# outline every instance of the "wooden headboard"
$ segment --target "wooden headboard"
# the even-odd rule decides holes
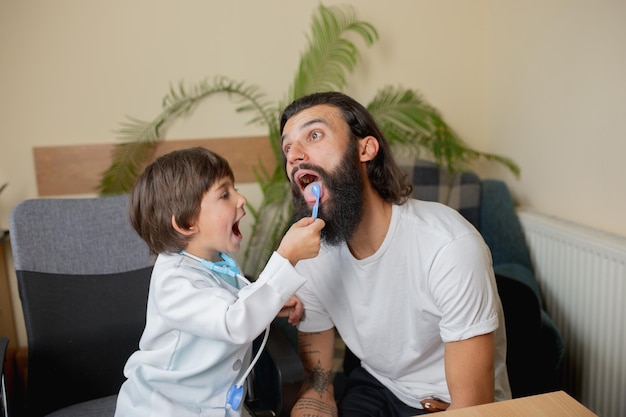
[[[92,144],[38,147],[33,148],[37,184],[39,197],[97,193],[97,187],[103,174],[111,164],[111,157],[115,144]],[[177,149],[181,149],[196,146],[208,147],[228,160],[234,172],[236,183],[255,182],[254,169],[259,166],[260,161],[269,171],[274,167],[275,161],[267,135],[250,137],[181,140],[168,140],[158,143],[155,153],[156,157]]]

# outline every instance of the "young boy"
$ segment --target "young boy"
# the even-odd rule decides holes
[[[241,275],[235,262],[227,254],[239,250],[242,237],[238,223],[244,215],[246,199],[235,190],[233,172],[225,159],[207,149],[191,148],[172,152],[159,158],[142,173],[130,193],[130,216],[132,225],[149,246],[151,252],[158,255],[151,278],[145,328],[137,351],[131,355],[123,371],[128,380],[122,386],[117,399],[116,417],[165,416],[239,416],[243,412],[238,398],[232,399],[232,387],[242,395],[241,385],[249,367],[252,341],[266,328],[283,307],[293,325],[298,321],[303,308],[293,294],[306,280],[293,269],[297,261],[318,255],[323,220],[306,217],[297,222],[289,229],[263,271],[254,283],[250,283]]]

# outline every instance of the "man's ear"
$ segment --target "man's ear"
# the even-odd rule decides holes
[[[176,220],[175,215],[172,215],[171,221],[172,225],[175,230],[183,235],[187,236],[191,236],[197,232],[197,228],[194,224],[187,229],[183,228],[179,226]]]
[[[359,158],[360,162],[366,162],[374,159],[378,153],[379,149],[379,142],[375,137],[371,136],[367,136],[367,137],[359,139]]]

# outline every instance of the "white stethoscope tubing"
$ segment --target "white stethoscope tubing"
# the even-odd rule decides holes
[[[247,370],[237,382],[236,385],[238,386],[242,386],[248,376],[254,367],[256,363],[259,359],[266,345],[269,336],[270,330],[270,325],[265,330],[263,339],[257,353],[254,358],[251,362]]]

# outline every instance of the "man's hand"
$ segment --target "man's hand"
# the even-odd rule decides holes
[[[302,303],[298,297],[294,295],[288,299],[277,315],[279,317],[288,317],[288,323],[295,326],[299,323],[302,318],[304,312],[304,308]]]
[[[305,372],[305,379],[298,399],[291,411],[291,417],[337,417],[338,413],[336,404],[334,400],[333,375],[332,368],[334,356],[334,344],[335,336],[333,327],[331,329],[317,333],[309,333],[299,332],[299,349]]]

